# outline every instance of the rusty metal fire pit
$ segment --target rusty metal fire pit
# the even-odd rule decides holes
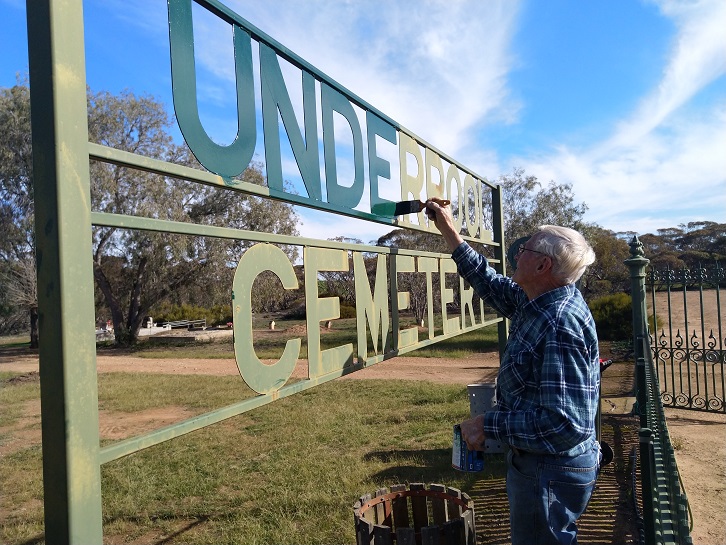
[[[473,500],[466,494],[457,489],[438,484],[431,484],[428,489],[424,483],[411,483],[409,487],[399,484],[377,490],[374,495],[368,494],[360,498],[354,505],[354,514],[357,545],[463,545],[474,545],[476,541],[476,533]]]

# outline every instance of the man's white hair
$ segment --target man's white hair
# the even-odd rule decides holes
[[[545,254],[553,258],[553,275],[561,281],[563,285],[572,284],[578,281],[588,266],[595,262],[595,254],[592,248],[583,236],[576,230],[565,227],[550,225],[542,225],[532,237],[532,249]]]

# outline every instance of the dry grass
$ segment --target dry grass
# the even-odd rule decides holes
[[[715,289],[702,291],[692,291],[674,290],[670,292],[670,298],[668,292],[656,292],[655,297],[655,305],[658,322],[658,331],[653,333],[660,335],[662,331],[668,334],[670,325],[674,336],[679,330],[683,336],[686,330],[689,336],[695,332],[699,338],[702,334],[702,324],[704,325],[706,338],[712,330],[717,339],[719,332],[719,300],[721,294]],[[720,319],[721,327],[726,327],[726,301],[720,301]],[[647,299],[648,315],[653,312],[653,304],[652,293],[647,293]],[[703,319],[701,312],[703,306]]]

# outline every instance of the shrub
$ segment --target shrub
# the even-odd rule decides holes
[[[341,304],[340,309],[340,319],[352,318],[356,318],[356,309],[354,306],[346,305]]]
[[[283,314],[282,318],[288,320],[302,320],[306,318],[306,307],[305,302],[298,304],[289,309]]]
[[[210,308],[186,304],[176,305],[165,303],[158,307],[151,313],[156,323],[184,320],[206,320],[207,326],[213,326],[226,324],[232,321],[232,312],[231,305],[216,305]]]
[[[617,294],[607,295],[593,300],[588,304],[596,323],[599,340],[622,340],[631,339],[633,334],[632,323],[632,297],[624,293],[618,293]]]

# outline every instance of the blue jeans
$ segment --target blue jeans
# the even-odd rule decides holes
[[[594,441],[592,447],[579,456],[542,455],[533,453],[516,453],[510,449],[508,456],[508,470],[506,484],[510,508],[510,521],[512,545],[575,545],[577,541],[576,521],[585,510],[595,486],[600,458],[600,444]]]

